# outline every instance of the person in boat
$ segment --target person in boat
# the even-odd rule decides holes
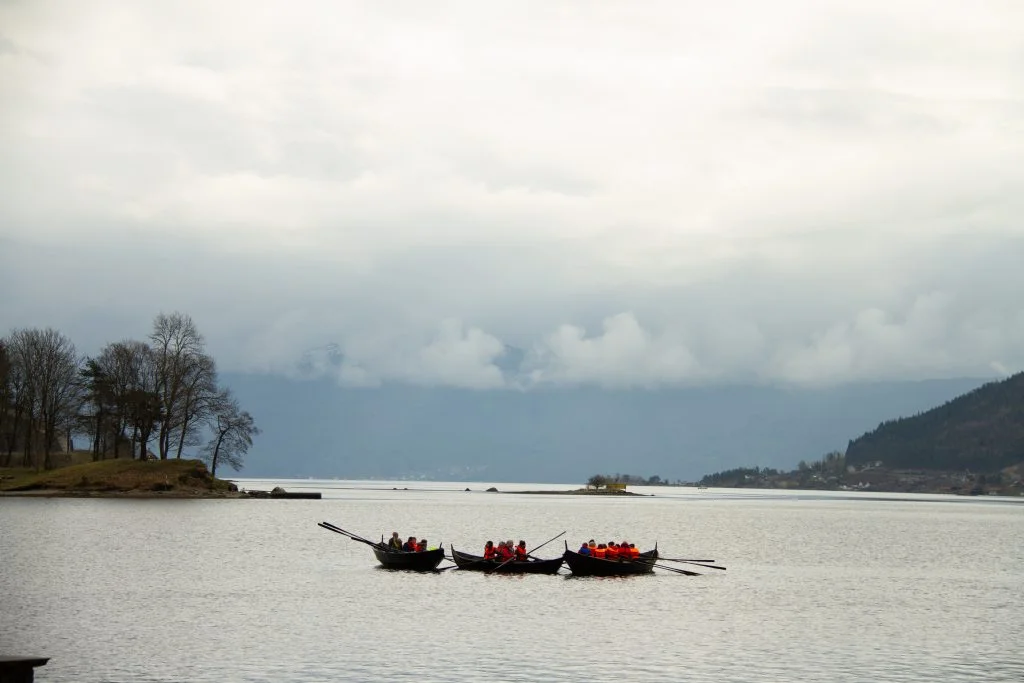
[[[505,541],[500,541],[496,551],[497,559],[502,562],[510,560],[513,556],[513,551],[509,544]]]
[[[417,552],[417,540],[415,536],[410,536],[407,541],[402,547],[402,550],[406,552]]]
[[[599,559],[606,559],[606,553],[607,549],[606,544],[602,543],[597,545],[593,552],[593,556]]]
[[[629,545],[630,553],[630,559],[636,559],[639,557],[640,553],[639,549],[636,548],[634,544],[630,543]]]
[[[485,545],[484,550],[483,556],[484,560],[492,560],[496,558],[496,553],[494,544],[492,540],[488,540]]]
[[[518,561],[528,561],[528,554],[525,540],[520,540],[518,544],[515,549],[515,559]]]
[[[426,552],[428,542],[425,538],[418,541],[417,546],[417,552]]]
[[[610,541],[606,546],[606,551],[605,558],[611,560],[617,560],[619,556],[617,545],[614,541]]]
[[[580,548],[577,552],[581,555],[591,556],[590,548],[587,542],[583,542]]]
[[[588,542],[588,548],[589,546],[591,552],[590,555],[595,556],[596,547],[597,547],[594,539],[590,539]]]
[[[401,551],[403,544],[397,531],[394,531],[392,535],[387,544],[388,550],[393,551]]]

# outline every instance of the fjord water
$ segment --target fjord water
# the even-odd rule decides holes
[[[1023,679],[1024,504],[1009,500],[650,488],[653,497],[600,497],[485,493],[481,484],[334,482],[283,482],[284,487],[323,490],[324,500],[169,500],[0,498],[0,654],[51,656],[38,681],[476,681],[486,679],[513,681],[609,679],[635,681],[1007,681]],[[589,538],[629,540],[645,549],[657,541],[663,557],[714,558],[729,569],[691,577],[658,570],[653,576],[609,579],[550,576],[492,576],[455,570],[416,575],[377,569],[369,548],[316,527],[321,519],[375,538],[394,530],[476,553],[487,538],[524,538],[533,546],[564,530],[570,545]],[[544,557],[559,555],[564,547],[561,538],[537,552]],[[271,482],[241,482],[251,488],[268,488]],[[519,490],[562,487],[498,485]]]

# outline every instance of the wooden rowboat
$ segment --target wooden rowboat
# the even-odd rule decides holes
[[[489,560],[484,557],[458,551],[453,547],[451,551],[452,559],[460,570],[491,572],[506,574],[556,574],[564,561],[562,557],[552,559],[519,561],[515,560],[504,562],[500,560]]]
[[[392,551],[378,546],[373,548],[374,555],[383,567],[387,569],[421,571],[435,571],[445,556],[443,547],[419,552]]]
[[[604,577],[625,576],[652,573],[658,557],[657,545],[654,549],[642,553],[635,559],[617,559],[611,560],[583,555],[570,550],[566,544],[563,558],[573,576],[593,576]]]
[[[376,558],[382,567],[389,569],[419,571],[436,571],[439,564],[445,557],[443,544],[437,548],[420,552],[410,552],[391,550],[382,542],[378,543],[364,538],[358,535],[327,522],[321,522],[317,525],[325,529],[345,536],[353,540],[370,546]]]

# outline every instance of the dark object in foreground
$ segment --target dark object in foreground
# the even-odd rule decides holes
[[[623,576],[652,573],[658,557],[657,546],[652,550],[641,553],[637,558],[629,560],[611,560],[583,555],[570,550],[567,543],[563,557],[573,576],[597,576],[604,577]]]
[[[458,551],[452,548],[451,552],[453,560],[460,570],[478,571],[508,574],[554,574],[558,572],[563,562],[563,558],[529,560],[525,561],[515,560],[505,562],[497,559],[489,560],[482,557]]]
[[[435,571],[440,563],[444,558],[444,551],[443,547],[420,552],[389,551],[388,549],[378,546],[373,549],[375,557],[385,569],[392,569],[418,571]]]
[[[330,531],[343,535],[355,541],[368,545],[372,548],[376,558],[384,568],[417,571],[436,571],[437,567],[444,558],[443,544],[435,549],[419,552],[394,551],[389,549],[384,543],[371,541],[327,522],[321,522],[317,525]]]
[[[34,668],[46,665],[50,658],[33,657],[22,657],[0,656],[0,683],[31,683],[34,679]]]

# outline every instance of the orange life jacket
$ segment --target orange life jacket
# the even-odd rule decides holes
[[[528,553],[526,549],[521,547],[517,546],[515,550],[515,556],[517,560],[526,561],[528,558]]]
[[[495,555],[495,550],[493,546],[489,547],[485,547],[484,552],[484,559],[494,559]]]
[[[619,555],[619,549],[615,546],[608,546],[606,550],[606,559],[613,560],[618,559]]]
[[[636,559],[640,554],[640,553],[639,549],[634,546],[633,546],[631,547],[630,548],[630,558],[632,559]]]
[[[595,557],[602,559],[606,558],[606,549],[598,547],[598,548],[594,549],[593,553]]]

